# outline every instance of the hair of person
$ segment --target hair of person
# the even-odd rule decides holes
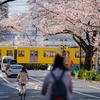
[[[63,58],[58,54],[55,56],[53,68],[52,70],[56,70],[54,69],[59,68],[65,71],[67,70],[65,66],[64,65]]]
[[[27,72],[25,67],[24,66],[21,71],[22,72],[28,73]]]

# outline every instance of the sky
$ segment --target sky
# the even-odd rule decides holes
[[[13,1],[8,3],[9,5],[9,13],[12,14],[10,13],[14,13],[17,12],[15,13],[20,12],[25,12],[27,9],[28,8],[27,3],[28,0],[15,0],[17,1]]]

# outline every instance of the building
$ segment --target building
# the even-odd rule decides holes
[[[67,45],[68,47],[73,46],[77,46],[77,43],[75,42],[70,34],[56,34],[58,35],[54,34],[56,35],[46,35],[45,37],[45,41],[49,41],[47,42],[49,43],[44,46],[60,46],[62,44],[63,45]]]

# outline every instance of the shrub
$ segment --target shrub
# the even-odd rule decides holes
[[[76,76],[79,78],[87,80],[94,80],[95,78],[95,71],[90,71],[84,70],[80,69],[82,70],[77,71]]]
[[[81,77],[83,77],[81,78],[87,80],[88,78],[88,72],[89,71],[85,70],[84,71]]]
[[[95,71],[88,71],[87,78],[87,80],[94,80],[95,78]]]
[[[100,81],[100,75],[99,73],[96,77],[96,81]]]
[[[82,78],[82,76],[84,72],[85,71],[81,69],[76,72],[76,76],[79,78]]]

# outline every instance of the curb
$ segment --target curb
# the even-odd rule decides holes
[[[88,82],[90,82],[100,84],[100,82],[96,81],[89,80],[81,79],[75,76],[74,78],[73,76],[73,78],[81,80]]]

